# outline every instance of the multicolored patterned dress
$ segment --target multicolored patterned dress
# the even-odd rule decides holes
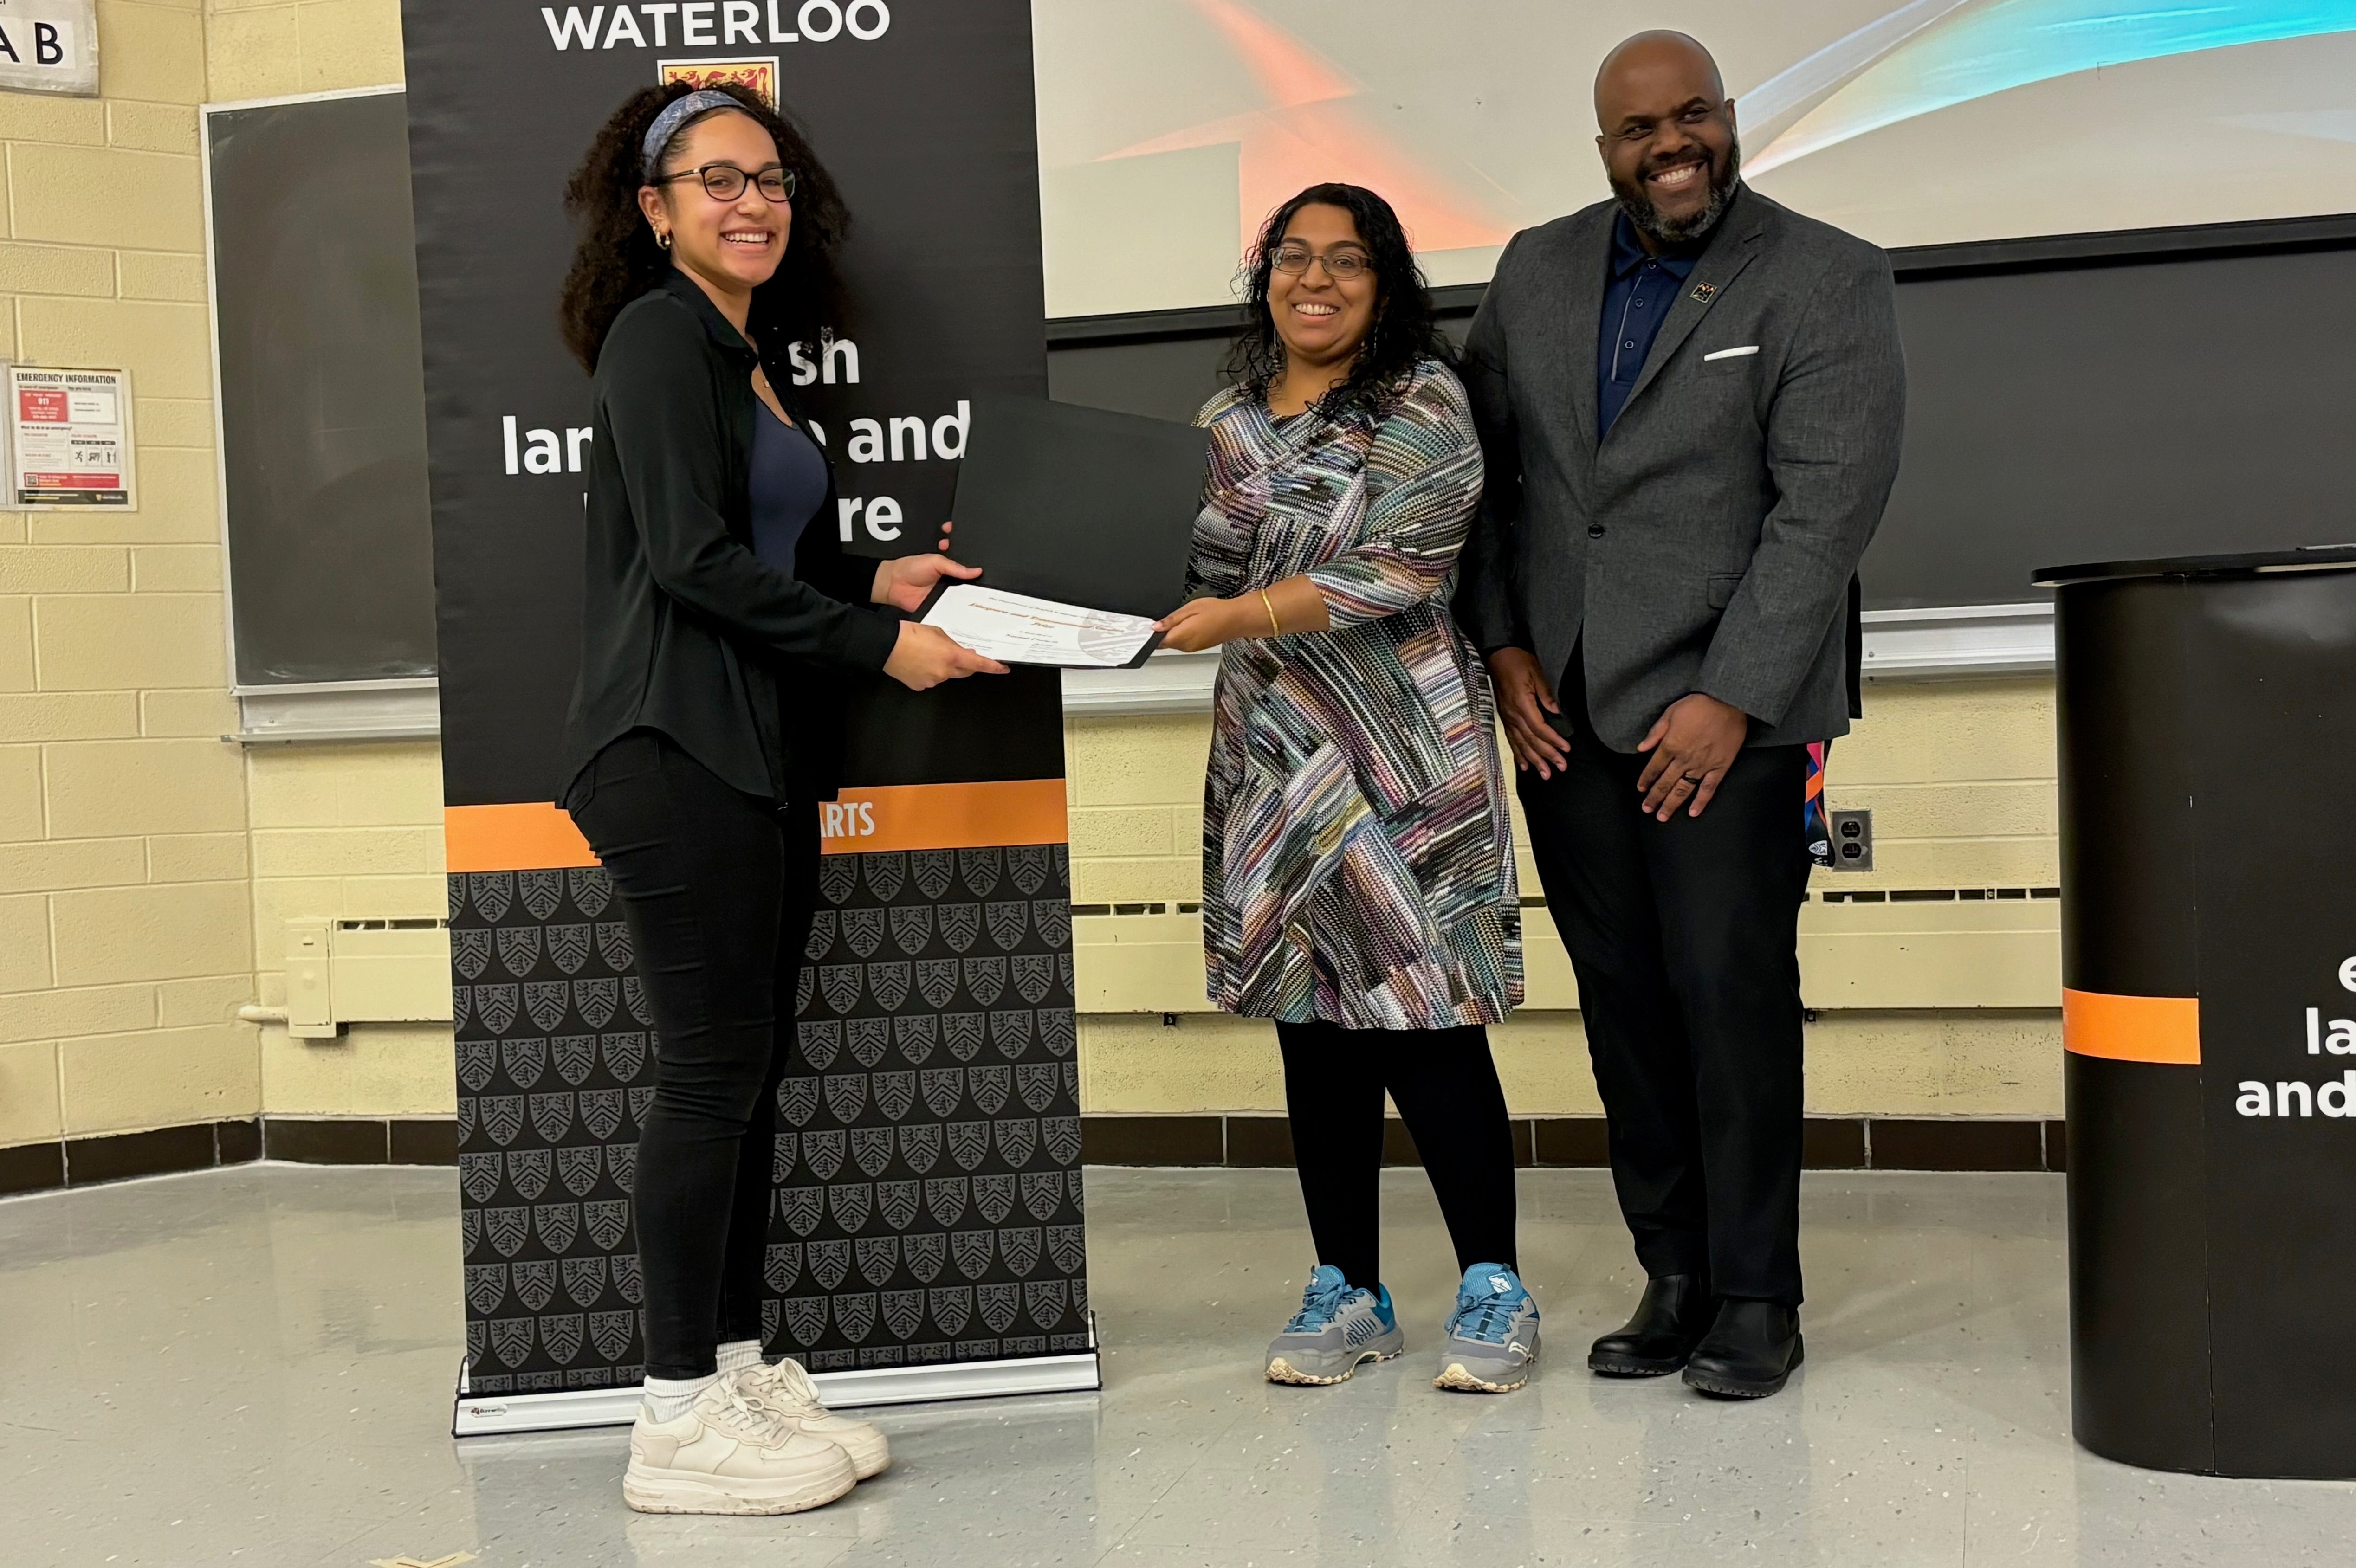
[[[1235,597],[1305,572],[1324,594],[1331,631],[1231,642],[1223,648],[1205,796],[1203,902],[1209,997],[1226,1012],[1291,1021],[1325,1020],[1349,1028],[1434,1029],[1502,1021],[1524,994],[1518,898],[1491,692],[1482,659],[1448,614],[1457,560],[1482,485],[1483,464],[1463,388],[1445,365],[1425,361],[1382,413],[1311,411],[1278,421],[1260,398],[1232,389],[1211,400],[1196,419],[1213,432],[1204,507],[1195,524],[1189,596]]]

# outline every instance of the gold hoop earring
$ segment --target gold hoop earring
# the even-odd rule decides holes
[[[669,251],[672,247],[672,240],[670,235],[667,230],[656,229],[655,234],[656,242],[660,249]]]

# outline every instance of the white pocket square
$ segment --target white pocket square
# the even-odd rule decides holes
[[[1702,357],[1704,362],[1726,359],[1756,355],[1759,351],[1759,346],[1755,344],[1725,348],[1706,354]]]

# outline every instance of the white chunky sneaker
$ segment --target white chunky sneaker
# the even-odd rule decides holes
[[[858,1477],[850,1456],[841,1446],[781,1422],[738,1386],[742,1372],[723,1376],[702,1392],[688,1414],[660,1423],[641,1414],[631,1434],[631,1454],[624,1481],[625,1500],[631,1509],[647,1513],[777,1515],[815,1509],[850,1493]]]
[[[756,1364],[736,1374],[744,1394],[786,1427],[835,1444],[850,1456],[858,1479],[867,1480],[882,1473],[891,1463],[885,1435],[870,1423],[833,1413],[822,1403],[806,1370],[798,1362],[787,1358],[773,1364]]]

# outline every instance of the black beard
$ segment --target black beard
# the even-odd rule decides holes
[[[1722,165],[1709,168],[1710,197],[1703,210],[1688,219],[1668,219],[1660,214],[1640,183],[1631,186],[1613,179],[1609,182],[1620,206],[1636,229],[1658,243],[1670,246],[1684,245],[1713,229],[1730,205],[1739,176],[1740,157],[1739,139],[1730,142]]]

